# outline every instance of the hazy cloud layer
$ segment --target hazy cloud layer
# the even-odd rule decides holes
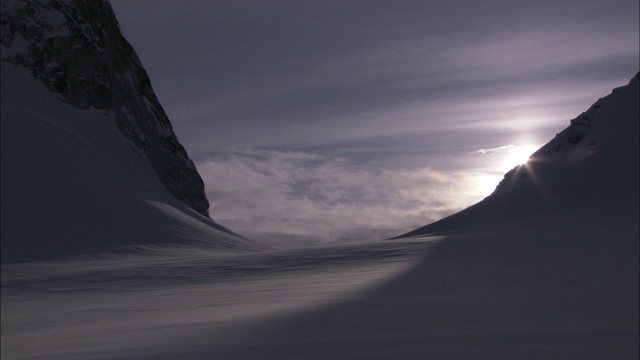
[[[396,235],[423,224],[441,218],[482,199],[486,190],[479,187],[475,174],[467,173],[446,174],[427,168],[420,168],[409,171],[395,171],[383,169],[365,169],[344,158],[331,158],[312,153],[269,151],[239,151],[210,159],[196,165],[205,180],[208,197],[212,202],[211,215],[219,222],[249,237],[285,243],[292,238],[309,242],[380,239]]]

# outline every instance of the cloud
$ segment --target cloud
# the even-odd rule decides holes
[[[487,195],[479,186],[475,175],[464,173],[446,174],[427,167],[410,170],[396,171],[380,168],[365,168],[348,159],[327,157],[312,153],[287,151],[243,150],[211,157],[197,164],[198,169],[204,180],[211,206],[210,212],[215,220],[237,232],[255,239],[290,246],[333,241],[355,241],[387,238],[440,219],[478,201]]]
[[[509,145],[501,146],[493,148],[485,149],[480,149],[476,151],[468,153],[470,155],[479,155],[477,154],[486,155],[493,155],[497,153],[502,153],[513,149],[517,146],[510,144]]]

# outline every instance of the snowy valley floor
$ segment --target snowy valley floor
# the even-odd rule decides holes
[[[100,260],[84,259],[57,263],[8,265],[2,267],[2,359],[436,359],[638,359],[638,251],[637,230],[569,229],[534,229],[467,234],[438,238],[423,238],[232,255],[164,251],[162,255],[120,255]]]

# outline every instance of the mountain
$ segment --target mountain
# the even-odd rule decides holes
[[[613,228],[617,231],[628,231],[637,238],[639,210],[639,108],[639,74],[626,85],[613,89],[612,93],[596,101],[588,110],[571,120],[569,126],[531,156],[526,164],[518,166],[508,172],[492,194],[477,204],[441,220],[401,235],[396,238],[416,236],[477,232],[496,228],[509,229],[551,227],[582,228],[588,225]]]
[[[63,0],[43,1],[3,1],[1,5],[2,81],[2,262],[50,259],[65,255],[94,252],[117,246],[196,242],[220,248],[245,248],[253,245],[210,219],[203,181],[176,136],[169,120],[152,89],[150,80],[134,50],[122,35],[110,4],[106,1]]]
[[[91,108],[109,110],[113,115],[119,130],[128,139],[133,150],[144,152],[159,179],[169,192],[201,214],[208,216],[209,205],[204,192],[204,185],[187,153],[174,134],[169,120],[152,89],[150,81],[133,48],[123,37],[110,4],[105,1],[4,1],[2,5],[2,37],[3,53],[2,60],[28,69],[33,76],[41,80],[46,87],[67,103],[82,110]]]
[[[226,230],[206,216],[204,203],[188,197],[188,182],[198,183],[189,161],[177,143],[134,54],[121,39],[108,4],[96,1],[2,1],[1,161],[2,316],[1,359],[328,359],[639,359],[638,159],[639,87],[638,76],[571,121],[571,125],[533,155],[530,162],[509,172],[494,193],[476,205],[404,236],[447,235],[430,238],[236,254],[259,246]],[[172,256],[124,255],[73,257],[70,261],[15,263],[91,253],[133,245]],[[231,255],[213,257],[194,243]]]

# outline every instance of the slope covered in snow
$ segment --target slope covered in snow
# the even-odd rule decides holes
[[[2,262],[44,260],[79,254],[96,253],[110,248],[133,245],[172,244],[177,245],[196,244],[227,250],[255,249],[260,247],[216,223],[208,217],[208,204],[201,179],[176,137],[153,92],[137,57],[120,34],[108,2],[38,1],[2,1],[2,8],[1,189],[2,193],[1,210]]]
[[[52,259],[62,256],[103,251],[111,247],[127,245],[180,244],[196,243],[212,247],[238,249],[256,247],[248,241],[236,236],[210,219],[196,212],[170,194],[159,181],[143,152],[132,149],[116,127],[112,113],[94,109],[80,110],[62,102],[23,68],[2,63],[2,127],[1,131],[2,203],[2,262]]]
[[[627,85],[614,89],[611,94],[600,99],[587,110],[571,121],[571,125],[561,132],[556,137],[533,154],[527,164],[519,166],[508,172],[492,194],[479,203],[446,218],[399,236],[401,237],[456,233],[498,228],[545,227],[552,225],[571,227],[599,224],[638,234],[639,198],[639,113],[638,74]]]
[[[62,101],[80,109],[97,108],[111,111],[116,124],[121,133],[130,143],[131,147],[144,152],[158,179],[170,193],[201,214],[208,216],[208,201],[204,193],[204,185],[191,160],[173,132],[172,126],[151,86],[151,81],[132,47],[120,32],[119,26],[109,2],[105,1],[59,0],[6,0],[1,3],[1,25],[2,61],[27,68],[32,76],[38,79],[52,92],[56,93]]]

